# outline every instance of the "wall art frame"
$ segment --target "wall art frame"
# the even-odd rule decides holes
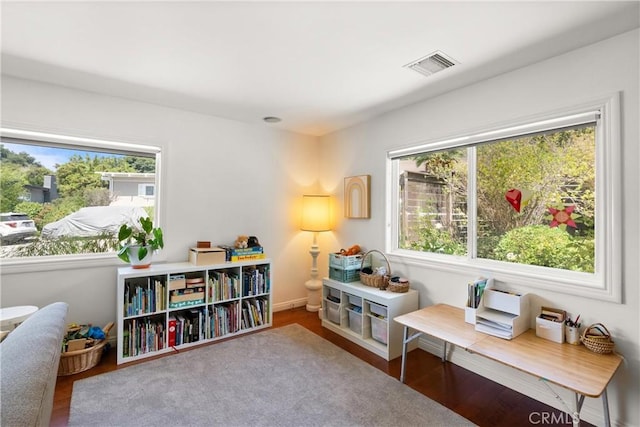
[[[359,175],[344,178],[344,217],[352,219],[370,219],[370,175]]]

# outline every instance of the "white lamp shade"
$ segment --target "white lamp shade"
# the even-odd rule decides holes
[[[301,225],[300,229],[304,231],[320,232],[325,231],[330,231],[331,229],[330,218],[330,196],[326,195],[304,195],[303,197]]]

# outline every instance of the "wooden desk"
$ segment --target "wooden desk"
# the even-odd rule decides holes
[[[483,356],[573,391],[575,395],[575,410],[571,413],[574,426],[579,426],[579,416],[585,396],[602,398],[605,425],[610,427],[610,420],[606,388],[621,363],[622,358],[614,353],[604,355],[592,352],[582,345],[578,346],[557,343],[537,337],[534,330],[530,330],[511,340],[502,339],[475,331],[475,326],[464,322],[464,310],[444,304],[437,304],[393,319],[404,326],[403,348],[400,380],[404,383],[407,344],[422,334],[426,334],[444,340],[443,362],[446,361],[446,344],[451,343],[473,353]],[[413,335],[409,336],[410,329],[416,331]]]

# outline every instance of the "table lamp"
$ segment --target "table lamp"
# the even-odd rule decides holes
[[[321,303],[321,294],[322,282],[318,279],[317,258],[320,251],[317,242],[318,232],[331,231],[330,218],[330,196],[326,195],[303,195],[302,212],[301,224],[300,229],[304,231],[309,231],[313,232],[313,243],[309,252],[312,256],[311,279],[304,284],[308,291],[308,297],[306,307],[307,311],[314,312],[320,311]]]

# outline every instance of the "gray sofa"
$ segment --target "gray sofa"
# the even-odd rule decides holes
[[[49,426],[61,351],[62,341],[66,332],[66,319],[69,306],[65,303],[60,302],[49,305],[37,311],[14,330],[0,344],[0,426]]]

